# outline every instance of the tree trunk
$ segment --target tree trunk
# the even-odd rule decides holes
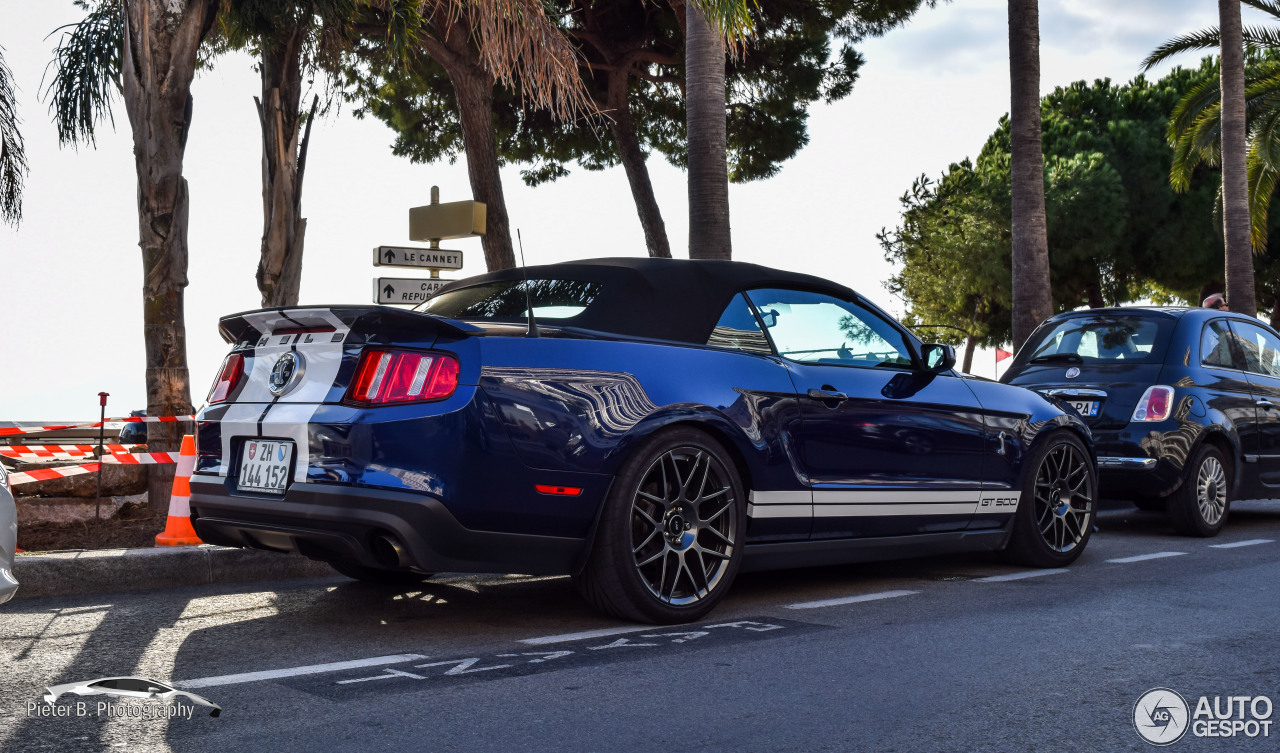
[[[1278,293],[1273,296],[1271,312],[1270,311],[1269,324],[1273,329],[1280,328],[1280,293]]]
[[[1089,308],[1102,308],[1106,306],[1105,300],[1102,294],[1101,286],[1097,283],[1086,286],[1086,292]]]
[[[629,109],[628,87],[629,73],[625,70],[612,72],[609,77],[607,104],[612,118],[610,126],[631,190],[645,237],[648,252],[651,257],[671,258],[671,251],[664,223],[647,168],[645,155],[641,147]]]
[[[302,87],[301,54],[307,31],[296,25],[284,36],[262,50],[260,62],[262,97],[255,99],[260,120],[263,147],[262,170],[264,226],[257,277],[263,307],[292,306],[298,302],[306,220],[300,217],[302,174],[300,166],[299,132],[302,118],[299,108]],[[307,132],[309,136],[311,123],[308,119]],[[305,154],[305,140],[300,151]]]
[[[730,259],[732,254],[728,193],[725,58],[724,42],[695,5],[687,2],[684,6],[686,34],[685,60],[688,160],[689,216],[689,253],[691,258]]]
[[[1041,136],[1038,11],[1037,0],[1008,0],[1011,89],[1012,275],[1013,351],[1017,351],[1038,324],[1052,314],[1051,292],[1044,191],[1044,171]]]
[[[966,339],[965,346],[965,351],[961,371],[965,373],[971,373],[972,363],[978,340],[977,336],[973,335],[969,335]]]
[[[1251,316],[1257,313],[1251,238],[1246,157],[1245,89],[1241,9],[1239,0],[1219,0],[1221,50],[1220,83],[1222,96],[1221,107],[1221,162],[1225,259],[1226,298],[1231,310]]]
[[[192,411],[186,350],[184,312],[184,289],[187,284],[188,189],[183,174],[184,151],[191,118],[190,87],[195,68],[197,48],[213,22],[218,0],[130,0],[125,3],[122,92],[132,130],[138,186],[140,245],[143,260],[144,334],[148,415],[153,416],[186,415]],[[167,514],[174,466],[152,466],[149,476],[149,513],[161,517]],[[178,450],[181,434],[194,430],[192,424],[148,423],[148,443],[152,451],[169,452]]]
[[[422,40],[424,49],[446,70],[456,93],[469,177],[474,200],[486,203],[486,230],[481,239],[488,271],[514,268],[516,264],[499,168],[499,160],[492,115],[494,78],[482,68],[478,54],[471,45],[471,33],[462,20],[437,22],[438,39],[426,37]]]

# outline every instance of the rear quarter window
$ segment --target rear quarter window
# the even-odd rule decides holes
[[[575,317],[587,309],[599,295],[602,287],[600,283],[571,280],[534,279],[527,282],[520,280],[496,281],[440,293],[421,304],[416,310],[446,318],[465,319],[522,320],[528,317],[529,302],[532,302],[533,313],[539,319],[559,320]]]

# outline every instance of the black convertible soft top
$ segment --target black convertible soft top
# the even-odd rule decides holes
[[[568,280],[600,283],[600,295],[579,315],[546,323],[551,326],[567,326],[629,336],[705,344],[724,310],[734,295],[744,290],[765,287],[789,287],[827,293],[851,300],[862,300],[849,288],[818,277],[774,269],[746,262],[622,257],[593,259],[504,270],[459,280],[443,287],[439,294],[490,282],[528,279],[533,280]]]

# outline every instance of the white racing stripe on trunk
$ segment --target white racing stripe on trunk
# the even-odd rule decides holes
[[[309,463],[309,423],[320,404],[292,403],[277,403],[271,407],[262,423],[261,437],[291,439],[295,444],[295,464],[293,481],[298,482],[306,482]]]
[[[219,422],[221,431],[222,457],[218,475],[225,477],[230,474],[230,464],[233,457],[233,439],[240,437],[257,437],[257,422],[267,405],[259,403],[236,403],[228,406]]]

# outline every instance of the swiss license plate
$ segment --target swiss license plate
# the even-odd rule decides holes
[[[1078,412],[1084,417],[1094,417],[1098,415],[1099,401],[1071,400],[1067,402]]]
[[[237,489],[278,494],[285,494],[294,447],[294,442],[273,440],[248,440],[243,444]]]

